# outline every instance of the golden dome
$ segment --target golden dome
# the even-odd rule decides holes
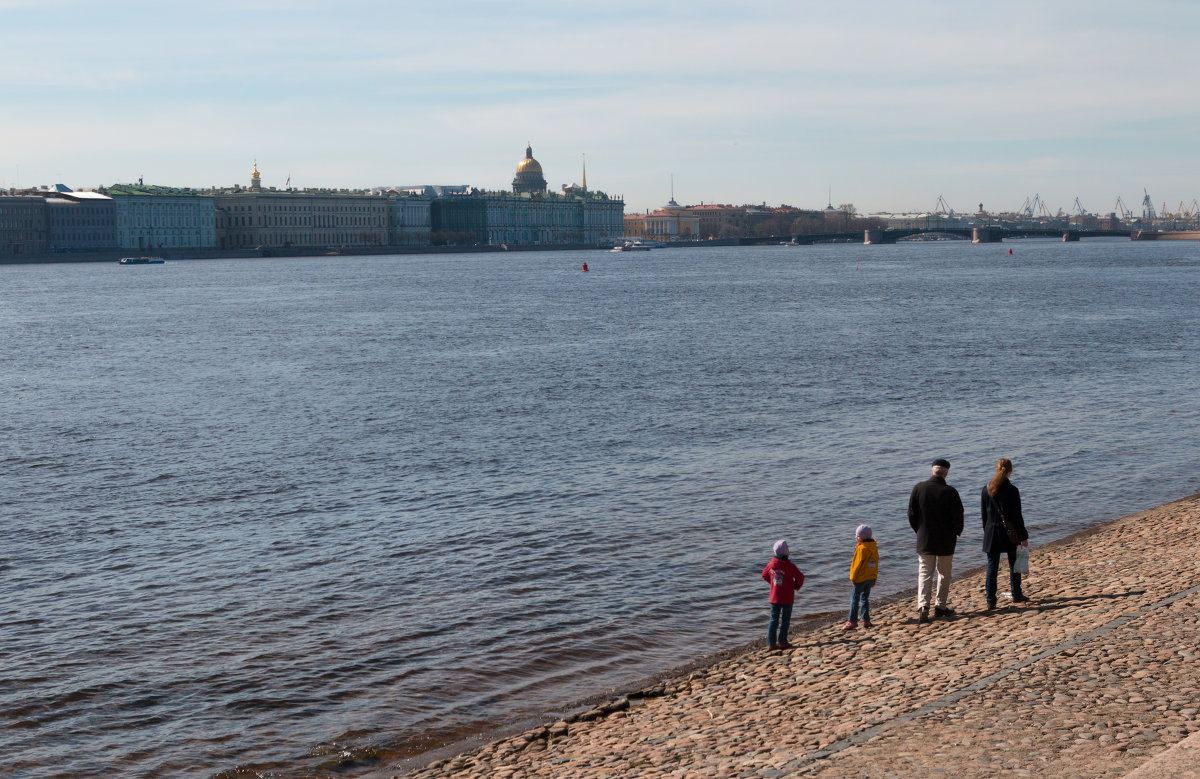
[[[543,173],[542,167],[536,160],[531,157],[527,157],[519,162],[516,171],[518,174],[523,173]]]
[[[257,168],[256,159],[253,166],[252,174],[251,179],[260,179],[260,174]]]
[[[535,173],[539,174],[543,173],[541,165],[532,156],[532,152],[531,145],[527,145],[525,156],[518,164],[516,171],[518,174],[525,173],[531,174]]]
[[[518,164],[513,182],[513,192],[518,193],[544,193],[546,189],[546,183],[541,165],[533,158],[531,145],[527,145],[525,156]]]

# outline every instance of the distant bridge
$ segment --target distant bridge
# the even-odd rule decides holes
[[[893,244],[901,240],[922,236],[934,239],[941,237],[953,240],[969,240],[980,243],[996,243],[1006,238],[1055,237],[1067,241],[1076,241],[1082,238],[1131,237],[1131,230],[1092,230],[1072,228],[1033,228],[998,226],[985,227],[940,228],[892,228],[800,235],[767,236],[741,239],[742,245],[781,243],[808,245],[819,243],[838,243]]]

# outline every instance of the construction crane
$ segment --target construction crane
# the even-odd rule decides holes
[[[1181,213],[1185,219],[1194,220],[1200,223],[1200,203],[1195,198],[1191,203],[1185,207],[1181,207]],[[1200,226],[1200,224],[1196,224],[1195,226]]]
[[[1144,189],[1143,210],[1143,218],[1152,220],[1158,218],[1152,201],[1146,189]]]
[[[1081,203],[1077,195],[1074,200],[1074,204],[1073,207],[1077,212],[1080,216],[1088,216],[1088,213]]]
[[[943,196],[939,194],[934,213],[940,213],[952,216],[956,215],[953,208],[949,206],[947,202],[944,200]]]
[[[1131,218],[1131,212],[1124,203],[1122,198],[1118,195],[1114,208],[1115,211],[1120,214],[1122,218],[1127,220]]]
[[[1032,199],[1027,197],[1018,213],[1028,218],[1034,218],[1035,216],[1052,217],[1052,215],[1043,201],[1041,201],[1039,194],[1035,194]]]

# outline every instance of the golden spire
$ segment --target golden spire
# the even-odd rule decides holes
[[[582,168],[582,189],[587,192],[586,169],[586,153],[580,153],[583,159]]]
[[[260,179],[260,174],[257,168],[257,163],[255,159],[253,167],[252,176],[251,175],[252,180],[256,180]]]

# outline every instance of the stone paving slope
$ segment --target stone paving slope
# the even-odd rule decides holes
[[[1127,779],[1160,779],[1165,776],[1174,779],[1200,779],[1200,731],[1196,731],[1188,738],[1156,756],[1127,775]]]
[[[1200,728],[1200,495],[1127,517],[1032,552],[1027,592],[1032,602],[985,611],[982,573],[954,581],[951,595],[960,615],[918,626],[911,599],[874,608],[875,628],[843,634],[836,625],[791,637],[797,647],[789,652],[751,651],[634,696],[425,767],[409,774],[420,779],[570,777],[846,777],[1123,776]],[[915,558],[910,570],[894,574],[915,577]],[[963,543],[979,543],[969,530]]]

